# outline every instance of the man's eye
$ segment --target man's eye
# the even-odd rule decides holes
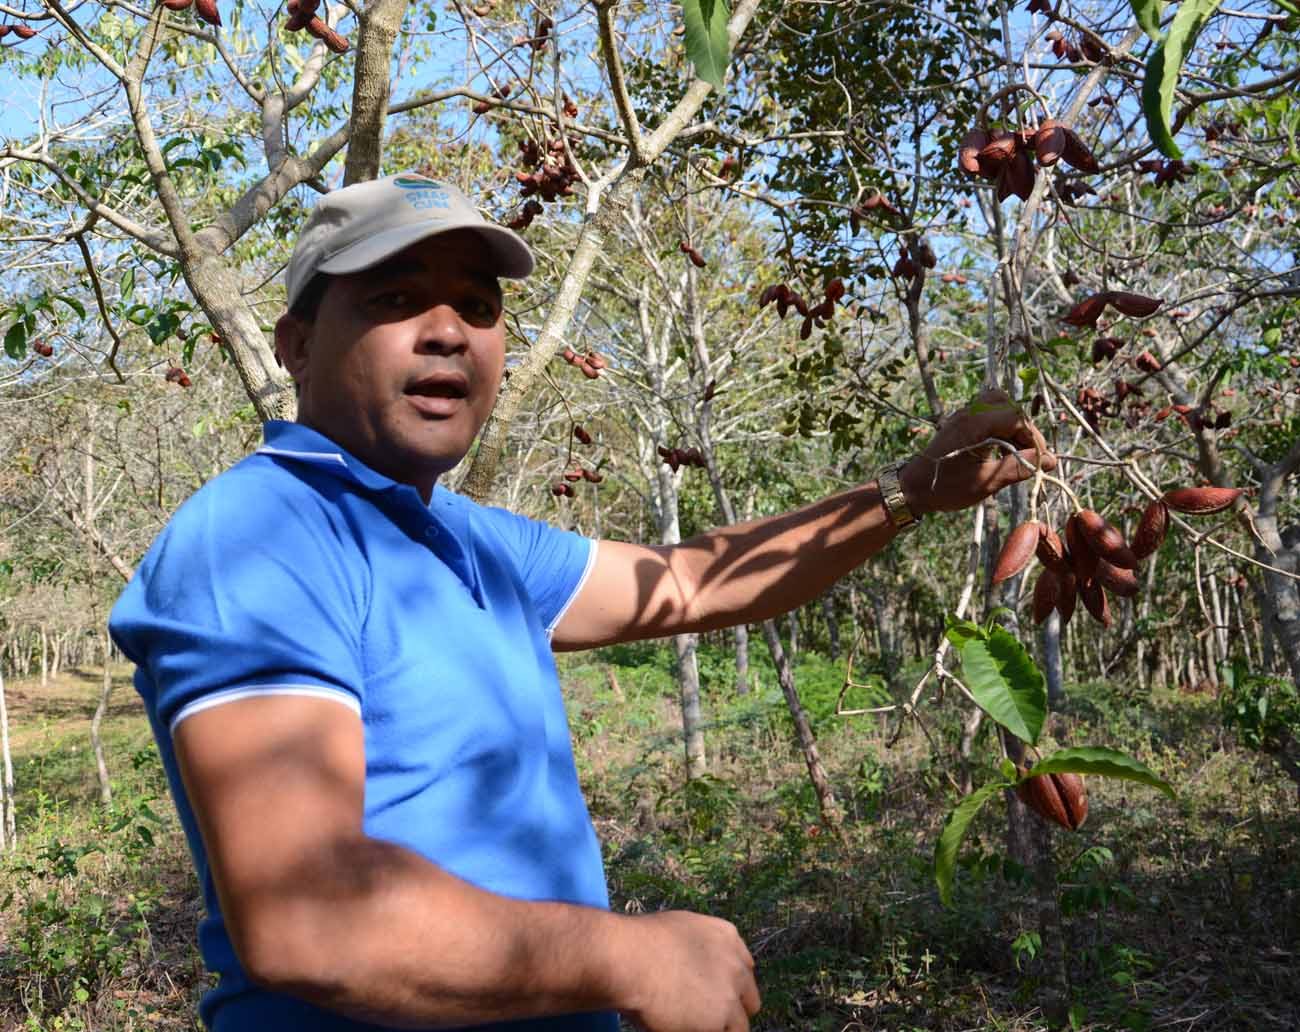
[[[390,309],[402,308],[409,303],[409,294],[404,291],[387,291],[372,297],[371,303],[378,307]]]

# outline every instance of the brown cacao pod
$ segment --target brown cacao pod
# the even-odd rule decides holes
[[[995,565],[991,583],[996,584],[1021,572],[1029,562],[1034,553],[1040,534],[1040,524],[1034,520],[1020,525],[1010,532]]]
[[[958,163],[961,170],[972,175],[980,174],[979,152],[989,143],[990,137],[986,131],[979,129],[974,129],[967,133],[963,138],[959,147]]]
[[[1034,163],[1028,152],[1021,150],[1015,154],[1007,165],[1006,176],[1008,185],[1011,191],[1022,200],[1028,200],[1033,190],[1036,174]]]
[[[1075,515],[1066,522],[1065,539],[1069,554],[1071,567],[1081,585],[1086,582],[1091,582],[1095,574],[1097,556],[1087,541]]]
[[[1072,571],[1068,571],[1059,574],[1060,588],[1056,605],[1062,628],[1069,622],[1075,610],[1077,598],[1077,578]]]
[[[195,0],[195,9],[200,19],[210,24],[218,27],[222,25],[220,13],[217,7],[216,0]]]
[[[1095,576],[1098,583],[1104,588],[1121,597],[1134,597],[1138,592],[1139,588],[1137,578],[1133,570],[1120,567],[1111,563],[1104,558],[1099,558]]]
[[[1127,292],[1117,291],[1110,291],[1108,298],[1109,302],[1119,311],[1126,316],[1141,318],[1147,317],[1155,313],[1163,303],[1161,300]]]
[[[163,6],[169,10],[174,11],[182,11],[188,9],[192,4],[194,0],[161,0]]]
[[[1157,499],[1149,504],[1144,511],[1133,537],[1131,547],[1136,558],[1140,560],[1147,558],[1157,552],[1164,540],[1168,527],[1168,508],[1162,500]]]
[[[989,141],[978,153],[978,157],[984,161],[1000,164],[1011,159],[1017,149],[1017,139],[1015,134],[1002,128],[993,131]]]
[[[1036,555],[1042,565],[1046,568],[1061,572],[1066,568],[1066,557],[1064,545],[1056,532],[1045,524],[1040,524],[1040,536],[1035,549]]]
[[[1080,327],[1093,327],[1103,312],[1107,301],[1107,296],[1103,293],[1090,296],[1077,304],[1068,312],[1063,321],[1070,325]]]
[[[1182,513],[1193,515],[1207,515],[1222,511],[1230,507],[1243,493],[1239,488],[1195,487],[1171,490],[1164,494],[1163,500],[1168,507]]]
[[[1040,126],[1034,137],[1034,147],[1039,165],[1047,167],[1055,164],[1061,157],[1065,147],[1066,139],[1066,131],[1064,126],[1055,119],[1047,119]]]
[[[37,31],[29,26],[20,24],[14,24],[11,27],[15,35],[24,40],[28,40],[33,38],[38,34]]]
[[[1089,509],[1082,509],[1076,515],[1080,529],[1088,543],[1096,554],[1115,565],[1128,569],[1136,568],[1137,559],[1125,543],[1122,533],[1097,513]]]
[[[1067,127],[1064,131],[1066,137],[1061,156],[1068,164],[1082,172],[1091,173],[1098,171],[1100,164],[1079,135]]]
[[[1072,831],[1078,830],[1087,818],[1087,797],[1082,778],[1078,774],[1066,773],[1054,773],[1044,775],[1030,776],[1016,786],[1016,794],[1029,808],[1044,818]]]
[[[1078,586],[1078,593],[1090,615],[1105,627],[1109,628],[1113,621],[1110,611],[1107,596],[1099,581],[1095,578],[1087,582],[1080,582]]]
[[[1042,624],[1056,606],[1059,598],[1061,587],[1061,581],[1057,574],[1050,568],[1045,568],[1040,574],[1035,584],[1032,600],[1033,617],[1036,624]]]

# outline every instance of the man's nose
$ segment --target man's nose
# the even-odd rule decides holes
[[[457,309],[449,304],[437,304],[426,310],[421,316],[420,333],[420,346],[430,351],[441,352],[461,350],[466,347],[468,340],[464,324]]]

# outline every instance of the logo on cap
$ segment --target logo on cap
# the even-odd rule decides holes
[[[403,197],[416,209],[423,210],[436,208],[445,209],[450,208],[450,198],[446,189],[440,184],[434,181],[417,177],[398,177],[394,179],[394,184],[401,189]]]

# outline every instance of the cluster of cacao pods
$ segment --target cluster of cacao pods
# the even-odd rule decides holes
[[[563,474],[561,479],[554,482],[551,487],[552,494],[557,496],[574,497],[575,493],[572,483],[582,480],[595,484],[602,482],[604,478],[600,472],[578,465]]]
[[[1154,174],[1153,184],[1158,187],[1180,183],[1196,172],[1195,164],[1186,162],[1180,159],[1144,159],[1137,162],[1137,166],[1141,172]]]
[[[172,366],[167,371],[165,375],[165,381],[174,383],[183,388],[187,388],[192,385],[192,381],[181,367],[177,366]]]
[[[53,346],[44,341],[38,340],[33,342],[32,349],[35,353],[43,357],[48,358],[52,356],[54,351]]]
[[[572,184],[579,178],[578,171],[571,161],[563,139],[557,137],[547,143],[546,154],[542,153],[535,141],[527,140],[520,144],[521,153],[526,163],[535,169],[531,172],[517,172],[515,177],[520,186],[520,197],[540,196],[542,200],[552,203],[556,198],[573,194]],[[576,141],[570,139],[569,146],[575,145]]]
[[[707,261],[686,239],[680,241],[679,248],[682,253],[688,256],[694,266],[701,269],[707,267]]]
[[[285,24],[286,31],[306,31],[314,37],[322,41],[329,50],[337,54],[345,53],[349,48],[349,41],[333,29],[315,13],[319,6],[320,0],[287,0],[286,9],[289,16]],[[200,12],[204,3],[214,4],[215,0],[195,0]]]
[[[36,30],[24,24],[14,23],[16,24],[0,24],[0,40],[11,31],[21,40],[28,40],[39,34]]]
[[[1220,411],[1211,406],[1207,409],[1187,404],[1170,404],[1156,412],[1154,418],[1158,422],[1162,422],[1172,414],[1177,414],[1190,429],[1197,430],[1204,428],[1217,429],[1225,429],[1231,427],[1233,414],[1229,411]]]
[[[1033,589],[1032,606],[1035,623],[1042,623],[1055,608],[1064,624],[1071,620],[1077,600],[1082,600],[1089,613],[1106,628],[1113,622],[1106,592],[1130,598],[1139,590],[1135,571],[1139,562],[1157,552],[1167,533],[1170,509],[1189,515],[1207,515],[1228,509],[1243,492],[1238,488],[1192,487],[1170,490],[1146,507],[1130,542],[1126,542],[1121,531],[1091,509],[1080,509],[1066,521],[1063,536],[1036,519],[1017,526],[1010,534],[998,558],[992,580],[996,584],[1021,572],[1035,555],[1043,567]]]
[[[566,347],[561,353],[561,358],[567,363],[576,367],[589,379],[595,379],[599,377],[601,371],[607,367],[608,363],[605,357],[598,352],[590,350],[584,355],[579,355],[570,348]]]
[[[914,247],[910,247],[906,242],[901,245],[899,256],[891,270],[891,275],[896,278],[912,280],[921,275],[922,268],[933,269],[937,264],[937,258],[928,243],[923,239],[918,241]]]
[[[967,281],[967,277],[960,273],[950,271],[942,274],[941,279],[944,284],[966,285]]]
[[[859,232],[862,222],[867,221],[873,212],[882,212],[898,219],[903,213],[877,189],[855,204],[850,211],[850,224],[854,236]]]
[[[656,451],[674,473],[682,466],[705,468],[707,464],[705,458],[698,448],[692,447],[683,449],[678,447],[670,448],[659,446]]]
[[[761,309],[770,303],[776,303],[779,318],[784,319],[791,308],[798,312],[804,319],[799,335],[801,340],[808,340],[814,325],[823,329],[833,318],[835,305],[845,295],[845,287],[840,279],[834,278],[825,285],[823,300],[815,306],[810,306],[805,298],[783,283],[768,286],[759,295],[758,304]]]
[[[1077,831],[1086,819],[1088,807],[1086,790],[1081,776],[1073,773],[1053,773],[1034,776],[1031,768],[1016,767],[1021,776],[1030,775],[1016,785],[1016,794],[1026,806],[1045,819],[1072,831]]]
[[[1099,38],[1087,32],[1078,32],[1075,41],[1071,41],[1059,30],[1051,30],[1045,34],[1045,39],[1051,42],[1053,55],[1060,59],[1067,60],[1071,63],[1078,63],[1085,60],[1092,63],[1110,63],[1109,52]]]
[[[1129,292],[1109,290],[1093,294],[1073,306],[1063,318],[1064,323],[1078,327],[1094,327],[1108,304],[1124,315],[1136,318],[1144,318],[1156,313],[1163,301]]]
[[[1081,172],[1096,172],[1100,166],[1092,152],[1074,130],[1055,119],[1046,119],[1035,130],[973,129],[964,136],[959,147],[958,164],[963,172],[997,183],[997,197],[1000,202],[1014,193],[1023,200],[1028,198],[1033,188],[1035,178],[1034,157],[1040,167],[1049,167],[1062,160]]]

